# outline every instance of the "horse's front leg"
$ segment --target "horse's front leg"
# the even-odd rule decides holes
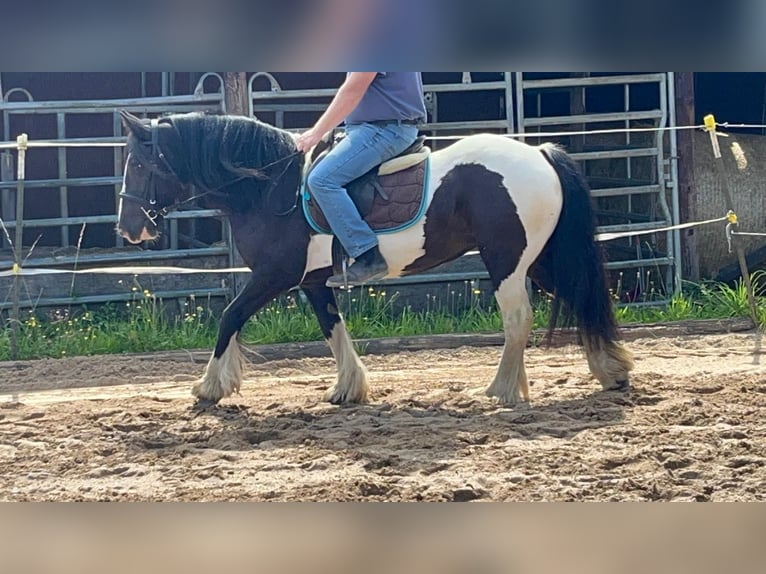
[[[265,274],[260,270],[259,274],[254,273],[243,289],[225,309],[220,323],[217,344],[205,370],[202,380],[193,387],[192,394],[204,401],[216,402],[239,391],[242,381],[243,359],[238,340],[238,335],[247,320],[268,302],[297,283],[297,279],[291,282],[285,278],[271,277],[271,284],[267,285],[264,280]]]
[[[343,319],[338,310],[334,291],[325,286],[325,281],[330,274],[330,270],[321,270],[308,274],[301,286],[317,316],[323,334],[336,360],[337,368],[337,382],[326,394],[326,400],[334,404],[367,402],[368,392],[367,372],[354,347]]]

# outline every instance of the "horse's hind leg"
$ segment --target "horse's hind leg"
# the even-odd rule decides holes
[[[634,367],[632,355],[623,345],[616,341],[609,341],[603,338],[599,338],[595,340],[584,340],[583,343],[590,371],[600,382],[604,390],[629,390],[629,373]]]
[[[354,347],[344,321],[337,308],[337,303],[333,290],[323,285],[329,273],[317,274],[320,280],[312,281],[310,276],[302,287],[317,316],[323,334],[336,360],[337,366],[337,383],[327,391],[326,400],[334,404],[367,402],[368,392],[367,372]]]
[[[527,377],[524,365],[524,354],[532,324],[533,314],[525,286],[525,274],[517,270],[499,284],[495,292],[495,296],[502,314],[505,338],[505,343],[500,363],[494,380],[485,392],[488,396],[498,398],[503,404],[512,405],[517,404],[521,399],[529,401],[529,393]]]

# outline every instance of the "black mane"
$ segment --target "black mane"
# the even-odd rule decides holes
[[[261,205],[266,201],[274,211],[283,211],[293,203],[300,181],[303,159],[302,155],[297,156],[293,138],[288,132],[248,117],[193,113],[167,116],[160,120],[161,124],[171,124],[173,137],[161,139],[162,150],[175,174],[183,184],[196,186],[199,192],[212,192],[205,203],[241,212]],[[143,149],[138,152],[149,153],[150,146],[135,146]]]

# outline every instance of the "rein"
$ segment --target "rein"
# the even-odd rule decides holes
[[[209,195],[218,194],[222,189],[253,176],[248,175],[239,177],[218,187],[176,202],[160,209],[156,208],[157,199],[156,195],[155,172],[151,170],[144,189],[145,193],[141,196],[134,195],[123,191],[119,192],[119,197],[138,203],[141,210],[146,218],[156,227],[158,219],[188,203],[192,202]],[[152,145],[152,157],[156,156],[164,165],[168,172],[178,180],[178,177],[159,146],[159,118],[151,119],[151,142],[144,145]],[[295,160],[302,152],[297,151],[263,166],[255,171],[262,171],[285,161],[289,160],[285,167],[276,178],[271,178],[272,182],[266,193],[267,202],[276,186]],[[286,216],[294,212],[299,204],[300,196],[300,185],[298,185],[296,195],[295,202],[287,211],[274,213],[277,216]]]

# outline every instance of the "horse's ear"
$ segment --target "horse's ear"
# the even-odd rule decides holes
[[[140,140],[148,140],[151,136],[149,127],[146,122],[125,110],[120,110],[120,114],[124,128],[125,128],[126,132],[131,133]]]

